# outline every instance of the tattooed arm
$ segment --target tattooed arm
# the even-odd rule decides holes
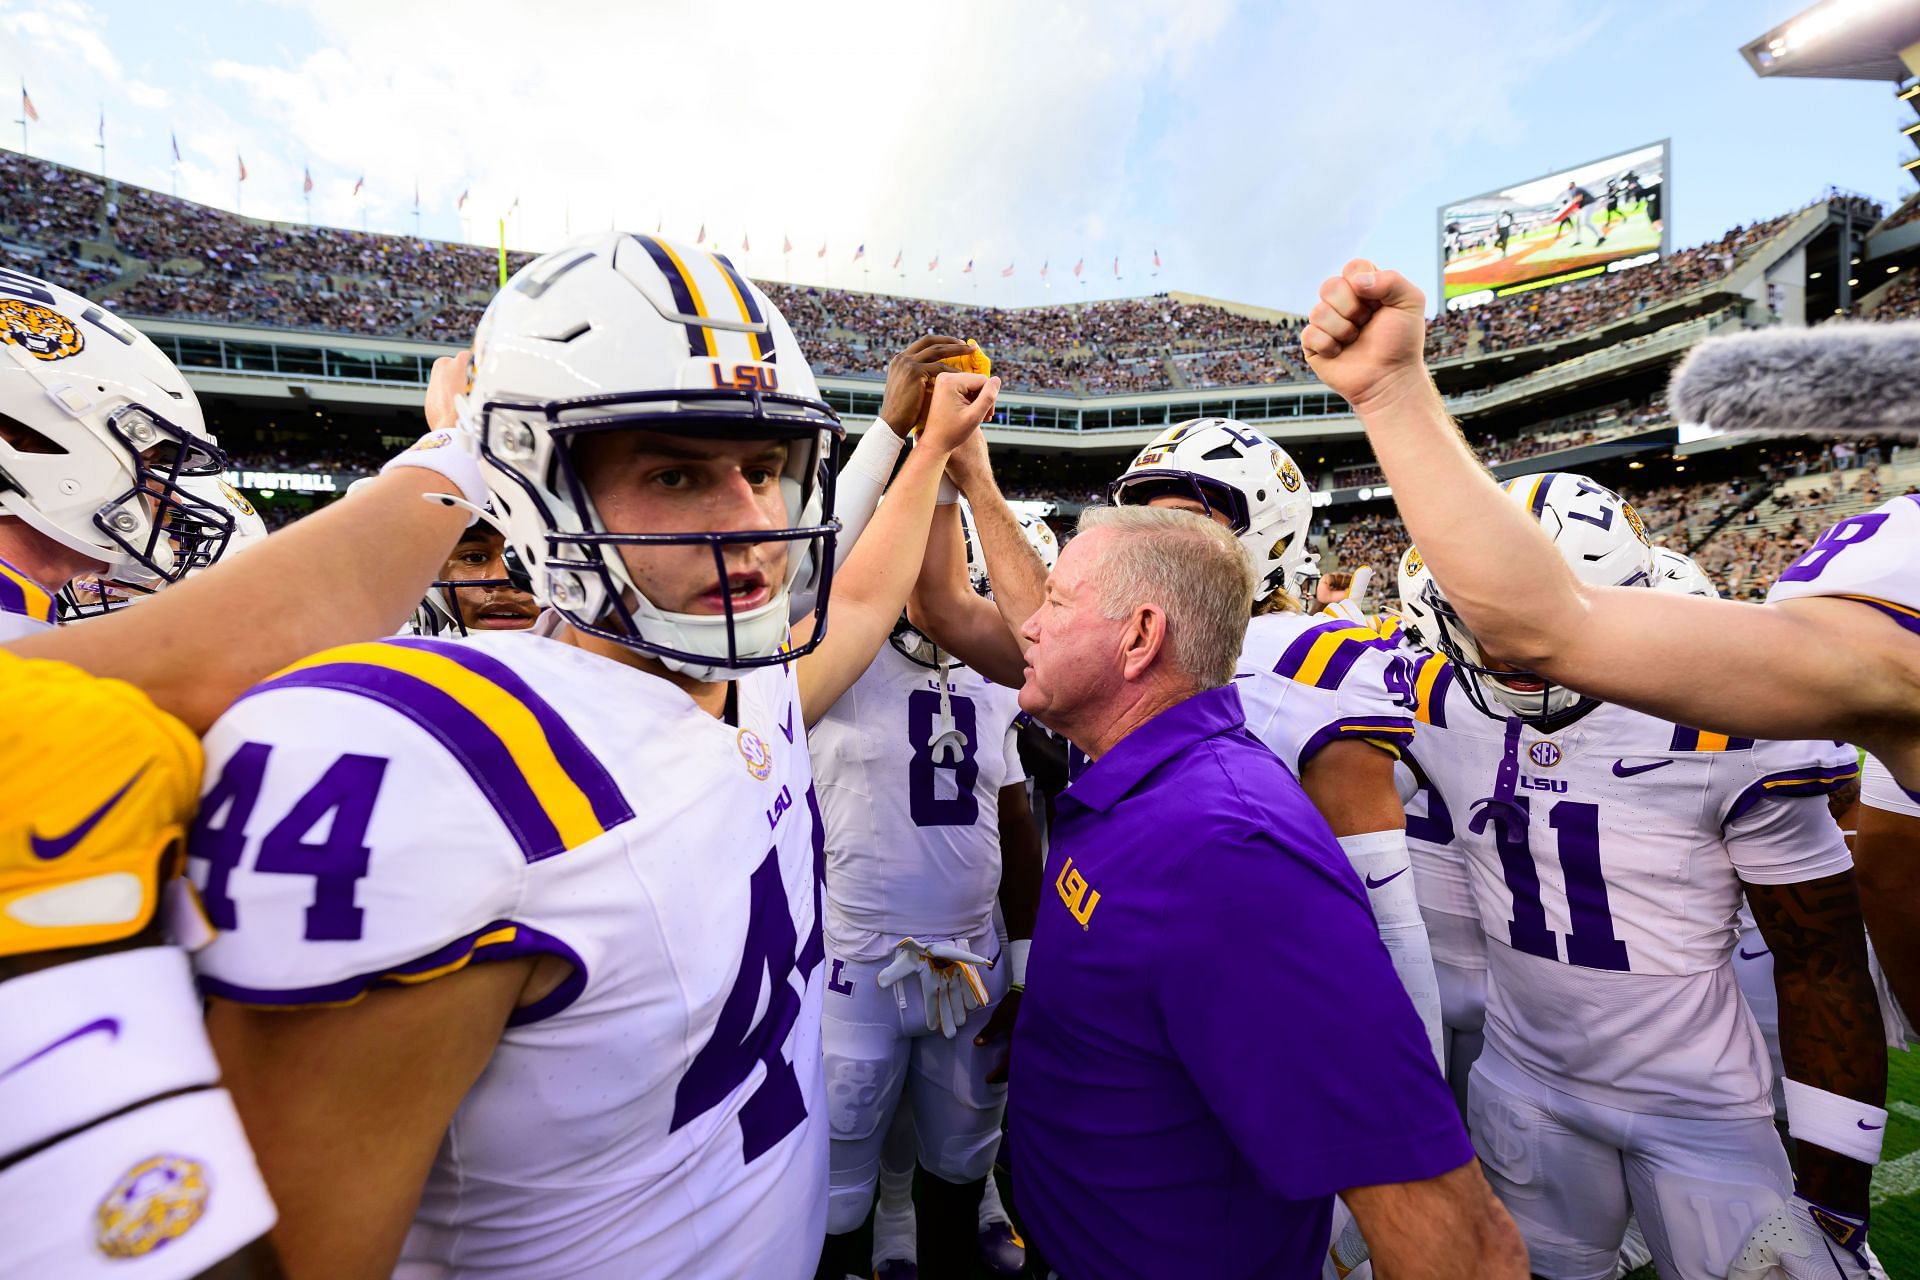
[[[1864,926],[1853,871],[1847,871],[1793,884],[1746,884],[1747,899],[1764,938],[1773,953],[1783,1063],[1789,1079],[1877,1106],[1885,1104],[1887,1062],[1877,998],[1868,967]],[[1872,1167],[1803,1141],[1798,1144],[1797,1190],[1808,1200],[1848,1213],[1866,1216]]]

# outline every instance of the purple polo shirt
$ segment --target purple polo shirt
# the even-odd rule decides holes
[[[1351,864],[1291,773],[1246,729],[1238,692],[1232,686],[1200,693],[1134,730],[1062,793],[1015,1040],[1008,1120],[1016,1202],[1034,1242],[1065,1279],[1137,1277],[1317,1277],[1329,1241],[1332,1195],[1349,1187],[1430,1179],[1469,1162],[1474,1154],[1417,1014],[1396,977]]]

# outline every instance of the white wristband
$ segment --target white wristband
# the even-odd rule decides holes
[[[1024,988],[1029,954],[1031,947],[1031,939],[1009,939],[1004,948],[1009,962],[1010,970],[1010,986],[1015,989]]]
[[[216,1083],[220,1074],[204,1028],[202,1009],[186,954],[176,947],[154,946],[111,953],[0,981],[0,1158],[164,1093]]]
[[[876,419],[874,425],[860,437],[842,470],[843,481],[846,472],[855,472],[876,482],[883,487],[892,475],[893,469],[906,443],[884,420]]]
[[[947,477],[943,474],[940,483],[936,504],[941,506],[952,505],[961,500],[962,494],[958,487]]]
[[[1794,1138],[1870,1165],[1879,1163],[1888,1113],[1885,1109],[1787,1078],[1782,1080],[1789,1132]]]
[[[448,479],[456,488],[459,496],[474,507],[483,508],[488,504],[489,494],[479,460],[471,448],[469,438],[462,436],[457,428],[426,432],[415,444],[386,462],[380,469],[382,476],[398,468],[416,468],[432,471]]]
[[[200,1275],[267,1233],[277,1220],[274,1207],[227,1091],[208,1089],[173,1097],[104,1121],[0,1172],[0,1271],[16,1277],[59,1277],[63,1280],[122,1280]]]

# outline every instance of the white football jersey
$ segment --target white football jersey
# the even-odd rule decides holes
[[[964,736],[943,747],[934,741],[942,731],[940,673],[886,644],[866,671],[811,730],[810,739],[826,833],[827,936],[836,955],[859,960],[881,959],[903,936],[929,940],[976,937],[990,930],[1001,873],[998,791],[1025,779],[1017,748],[1018,693],[958,664],[947,668],[947,701],[954,731]]]
[[[1479,936],[1479,912],[1466,855],[1457,840],[1453,816],[1441,792],[1421,766],[1416,751],[1404,751],[1395,766],[1396,784],[1406,812],[1406,837],[1416,885],[1416,897],[1424,912],[1474,920],[1471,932],[1463,925],[1443,927],[1429,915],[1429,945],[1436,962],[1461,968],[1484,970],[1487,966],[1484,939]],[[1414,689],[1422,702],[1415,716],[1416,741],[1434,708],[1446,705],[1448,690],[1456,671],[1440,656],[1402,650],[1418,663]]]
[[[54,596],[22,571],[0,559],[0,643],[22,639],[46,630],[56,623],[56,609]]]
[[[251,690],[207,734],[206,794],[190,842],[191,872],[220,936],[196,957],[205,993],[263,1007],[349,1003],[373,988],[426,981],[471,963],[544,953],[566,959],[573,974],[551,994],[515,1012],[489,1063],[458,1111],[431,1171],[403,1255],[400,1276],[620,1277],[809,1277],[824,1228],[827,1164],[821,1048],[821,829],[792,668],[762,668],[735,683],[735,724],[708,715],[670,682],[536,634],[478,633],[464,640],[397,639],[322,651]]]
[[[1827,595],[1859,602],[1883,612],[1920,638],[1920,494],[1902,494],[1873,511],[1844,518],[1825,531],[1795,562],[1783,570],[1767,595],[1768,602]],[[1920,779],[1910,777],[1899,782],[1907,795],[1920,802]]]
[[[1434,680],[1410,755],[1438,791],[1458,845],[1466,852],[1489,953],[1488,1044],[1523,1069],[1566,1093],[1644,1114],[1757,1115],[1771,1112],[1766,1048],[1735,984],[1730,961],[1742,898],[1741,883],[1793,883],[1846,871],[1852,859],[1823,799],[1859,773],[1853,750],[1827,742],[1755,742],[1683,727],[1607,704],[1549,734],[1513,717],[1497,721],[1476,710],[1454,680]]]
[[[1251,618],[1234,677],[1249,727],[1297,777],[1314,753],[1338,738],[1359,738],[1395,751],[1414,736],[1414,663],[1367,625],[1286,611]]]

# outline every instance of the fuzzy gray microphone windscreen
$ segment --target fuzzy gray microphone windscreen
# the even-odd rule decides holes
[[[1677,422],[1703,424],[1721,432],[1808,435],[1848,433],[1920,436],[1920,320],[1891,323],[1835,322],[1808,328],[1775,328],[1707,339],[1696,346],[1675,371],[1668,394]]]

